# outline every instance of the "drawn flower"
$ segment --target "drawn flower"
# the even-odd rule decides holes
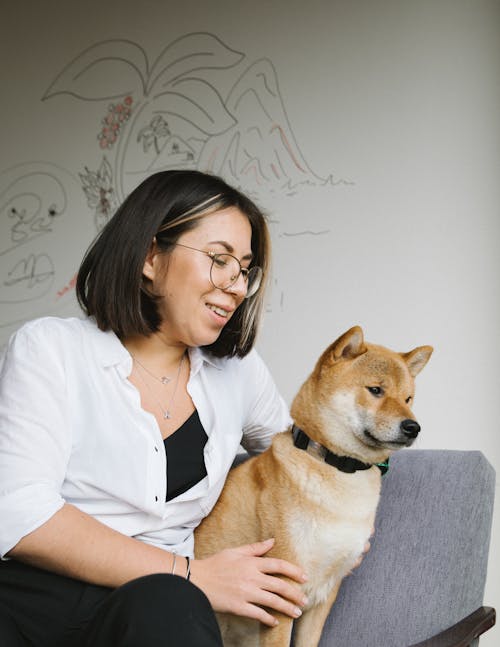
[[[94,172],[85,167],[85,173],[80,173],[79,176],[82,182],[82,187],[87,199],[87,203],[89,207],[95,209],[95,220],[98,231],[105,225],[112,215],[117,205],[116,195],[113,186],[113,175],[111,166],[105,156],[98,170]]]
[[[149,125],[140,130],[137,136],[137,140],[139,143],[142,139],[144,153],[148,152],[152,144],[153,145],[157,154],[160,154],[159,139],[170,136],[171,133],[167,123],[160,114],[152,119]]]
[[[99,146],[103,149],[110,149],[116,142],[123,124],[130,118],[131,112],[131,107],[133,100],[131,96],[127,95],[122,103],[112,104],[108,104],[108,111],[106,115],[102,120],[102,127],[101,131],[97,136],[99,142]]]

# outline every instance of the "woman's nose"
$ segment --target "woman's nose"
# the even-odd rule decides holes
[[[244,299],[246,296],[248,288],[248,284],[244,277],[242,273],[240,273],[235,281],[232,285],[225,289],[225,291],[230,293],[242,299]]]

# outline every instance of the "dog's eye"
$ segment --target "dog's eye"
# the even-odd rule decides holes
[[[408,404],[411,402],[412,398],[412,396],[410,396],[406,398],[405,402]]]
[[[366,387],[369,392],[376,397],[381,397],[384,395],[384,391],[382,387],[377,386],[373,386],[371,387]]]

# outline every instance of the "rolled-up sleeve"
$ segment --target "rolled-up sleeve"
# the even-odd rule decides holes
[[[273,435],[286,430],[291,423],[289,411],[275,384],[265,364],[256,351],[252,351],[244,360],[244,375],[241,383],[245,391],[247,402],[247,414],[243,430],[242,445],[251,455],[262,452],[270,445]]]
[[[20,539],[40,526],[64,505],[64,501],[60,493],[66,470],[71,447],[71,430],[68,423],[66,388],[63,353],[58,351],[53,342],[44,338],[43,329],[33,322],[22,327],[11,339],[2,357],[0,373],[0,554],[2,558]]]

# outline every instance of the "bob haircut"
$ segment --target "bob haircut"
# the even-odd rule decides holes
[[[213,344],[204,347],[217,357],[244,357],[254,346],[264,302],[264,294],[269,272],[270,258],[270,243],[267,225],[263,213],[250,199],[218,177],[193,170],[170,170],[151,175],[132,191],[94,241],[84,256],[77,276],[76,293],[79,304],[87,315],[94,317],[99,328],[104,331],[112,330],[121,339],[136,335],[149,335],[159,330],[161,320],[157,306],[160,297],[151,293],[143,276],[144,264],[154,239],[161,252],[168,252],[183,233],[196,227],[204,216],[227,207],[237,207],[249,220],[252,232],[251,249],[253,254],[252,265],[260,266],[263,271],[263,281],[255,294],[242,302]]]

